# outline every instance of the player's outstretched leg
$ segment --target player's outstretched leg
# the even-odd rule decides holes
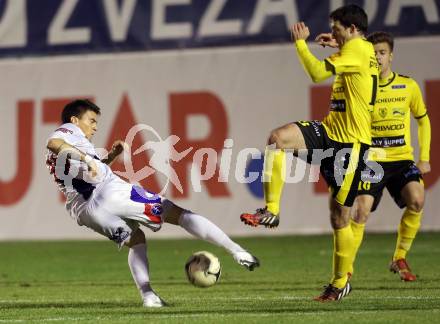
[[[181,208],[168,200],[164,200],[164,221],[172,224],[179,225],[192,235],[198,238],[224,248],[231,254],[236,262],[251,271],[260,266],[260,263],[258,259],[232,240],[216,225],[206,218],[190,211]]]
[[[142,298],[144,307],[152,307],[154,308],[163,307],[167,305],[153,290],[150,285],[149,271],[149,267],[147,255],[147,248],[144,234],[139,228],[133,232],[129,241],[125,245],[129,246],[128,262],[133,278],[138,288]]]
[[[260,265],[259,260],[233,241],[217,226],[206,218],[194,213],[190,211],[184,210],[180,217],[179,222],[180,226],[196,237],[207,241],[222,247],[226,249],[233,257],[236,262],[251,271]]]

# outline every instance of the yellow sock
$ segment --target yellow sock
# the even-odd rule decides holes
[[[347,281],[347,273],[350,269],[352,262],[353,241],[354,241],[353,233],[352,229],[350,225],[349,225],[341,229],[334,230],[334,240],[333,263],[333,277],[331,283],[334,287],[341,289],[346,285]]]
[[[266,148],[265,154],[264,169],[264,181],[263,185],[264,187],[264,194],[267,208],[272,214],[279,215],[280,203],[281,195],[284,184],[285,174],[285,167],[286,163],[285,158],[285,151]]]
[[[405,259],[407,253],[410,249],[413,241],[419,229],[422,215],[423,211],[417,212],[410,210],[407,207],[404,212],[399,226],[395,252],[394,251],[393,259],[394,261],[400,259]]]
[[[356,257],[358,251],[361,245],[363,238],[365,228],[365,224],[358,223],[351,219],[350,224],[353,234],[354,241],[353,242],[352,261],[349,272],[353,275],[354,269],[354,264]]]

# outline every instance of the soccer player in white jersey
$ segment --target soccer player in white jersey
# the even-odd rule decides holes
[[[101,160],[90,140],[97,130],[98,118],[100,114],[100,108],[88,100],[75,100],[65,106],[61,116],[63,124],[50,135],[47,141],[47,165],[57,184],[66,197],[66,208],[79,225],[87,227],[117,243],[119,247],[125,246],[129,247],[128,264],[134,280],[139,290],[145,307],[161,307],[167,305],[152,289],[150,284],[146,242],[145,236],[139,225],[143,225],[155,232],[161,228],[163,222],[179,225],[194,236],[225,248],[239,264],[251,270],[259,266],[259,260],[230,239],[221,229],[204,217],[176,205],[169,200],[123,180],[113,173],[109,166],[123,151],[124,142],[116,141],[107,157]]]

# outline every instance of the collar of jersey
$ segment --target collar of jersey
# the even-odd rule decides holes
[[[392,77],[389,79],[388,80],[385,84],[379,84],[379,87],[385,87],[392,83],[394,80],[397,74],[393,72],[392,73]]]
[[[86,137],[84,133],[79,127],[72,123],[68,123],[64,125],[74,129],[75,130],[76,130],[84,137]]]

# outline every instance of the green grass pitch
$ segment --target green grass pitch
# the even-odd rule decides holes
[[[440,233],[420,233],[409,256],[409,261],[418,277],[418,281],[411,283],[401,282],[396,275],[389,272],[387,267],[395,245],[395,235],[367,235],[358,257],[357,268],[352,279],[353,292],[341,302],[321,304],[311,300],[330,279],[332,244],[332,236],[303,236],[248,238],[236,240],[261,259],[262,267],[250,273],[235,263],[226,252],[207,243],[196,240],[149,240],[149,252],[152,284],[155,289],[171,306],[163,309],[144,309],[131,277],[127,263],[127,248],[119,252],[111,241],[9,242],[0,242],[0,323],[195,323],[253,323],[257,322],[280,323],[388,323],[396,321],[406,323],[440,323]],[[188,255],[198,250],[209,250],[220,258],[223,271],[220,282],[216,286],[206,289],[196,288],[187,283],[183,268]]]

